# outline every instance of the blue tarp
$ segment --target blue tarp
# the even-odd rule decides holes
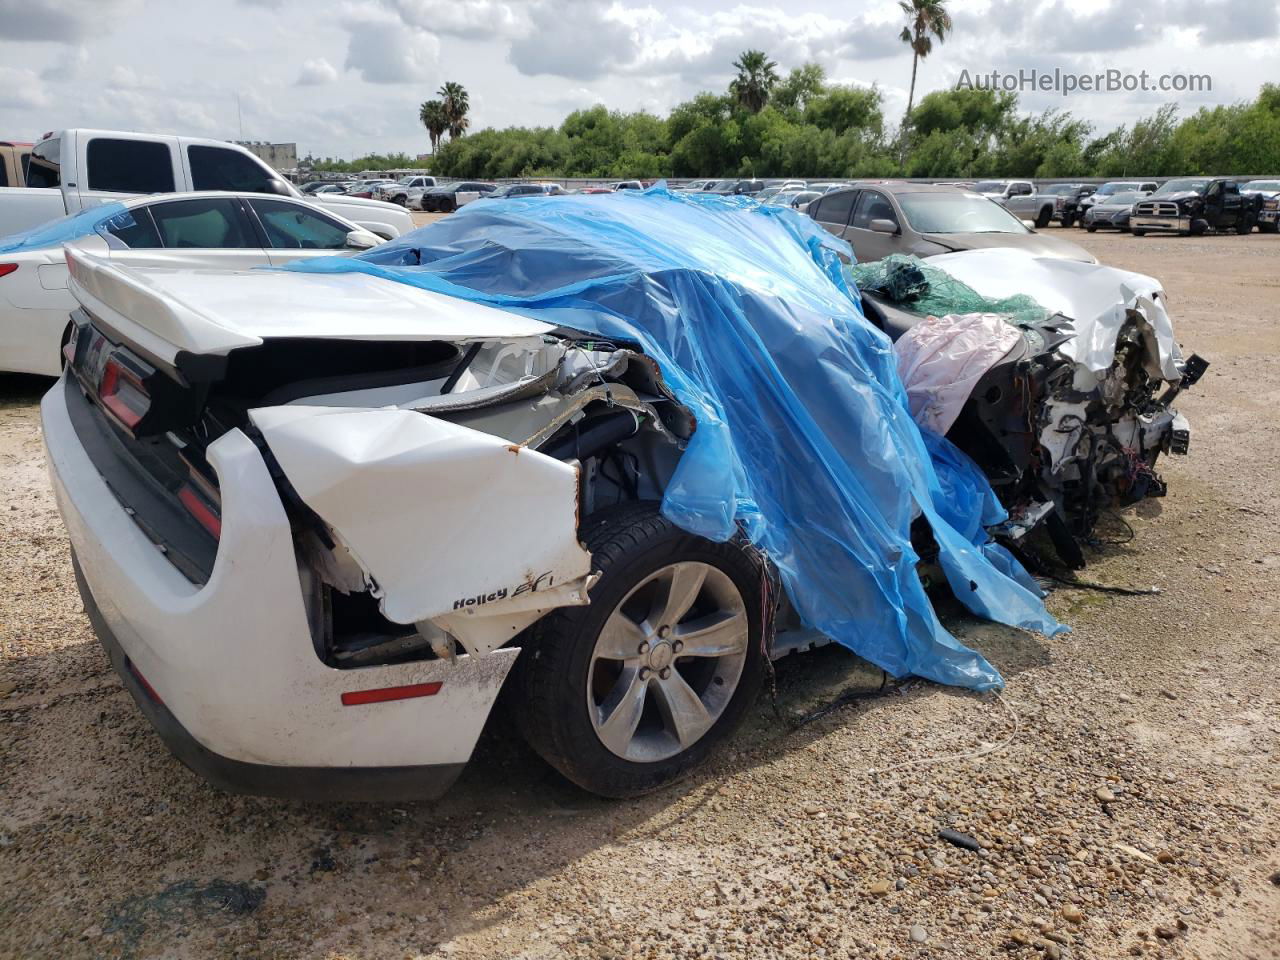
[[[127,218],[127,222],[122,222],[123,226],[133,225],[132,217],[120,202],[110,202],[83,210],[76,214],[49,221],[15,234],[0,238],[0,254],[32,249],[56,248],[69,241],[94,233],[118,217]]]
[[[940,623],[918,577],[909,531],[914,516],[924,513],[941,548],[940,562],[956,595],[977,614],[1049,635],[1066,629],[1046,611],[1033,581],[984,531],[1004,513],[978,467],[943,437],[923,436],[909,412],[889,339],[863,317],[858,294],[843,277],[839,254],[851,251],[805,216],[740,198],[671,193],[660,187],[643,193],[475,201],[460,212],[351,259],[336,257],[294,262],[287,269],[309,272],[361,272],[499,307],[606,338],[635,340],[659,363],[668,384],[699,422],[666,493],[662,510],[674,523],[699,535],[724,541],[741,526],[776,565],[788,594],[805,622],[896,676],[915,675],[979,690],[998,687],[1003,679],[981,655],[957,642]]]

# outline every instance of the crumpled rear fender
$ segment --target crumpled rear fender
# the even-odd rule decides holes
[[[323,520],[361,568],[387,619],[407,625],[430,621],[451,634],[472,654],[488,653],[553,607],[587,603],[591,557],[577,538],[578,468],[500,438],[413,411],[393,408],[361,409],[291,405],[253,410],[250,417],[300,498]]]

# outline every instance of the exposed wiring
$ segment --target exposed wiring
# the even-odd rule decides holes
[[[806,714],[794,722],[793,726],[797,729],[826,716],[847,705],[863,700],[873,699],[885,695],[888,691],[889,674],[882,670],[882,678],[880,686],[874,691],[855,689],[846,690],[829,703]]]
[[[1159,595],[1163,592],[1159,587],[1137,588],[1110,585],[1070,578],[1060,577],[1046,572],[1040,571],[1037,576],[1071,588],[1082,589],[1127,596],[1146,596]]]

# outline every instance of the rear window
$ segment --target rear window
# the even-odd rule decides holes
[[[90,140],[87,151],[88,189],[136,194],[172,192],[176,189],[170,149],[167,144],[159,142],[102,138]]]
[[[270,192],[270,185],[277,179],[251,157],[238,151],[217,147],[193,145],[187,148],[194,190],[214,190],[263,193]]]
[[[29,160],[26,175],[26,183],[28,187],[48,188],[60,186],[60,139],[50,139],[42,142],[35,147]]]

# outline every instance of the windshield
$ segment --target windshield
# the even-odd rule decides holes
[[[1107,203],[1116,205],[1131,204],[1142,198],[1143,194],[1137,191],[1126,191],[1112,194],[1107,197]]]
[[[1005,182],[1001,181],[982,181],[977,183],[974,187],[975,192],[982,193],[1003,193],[1005,186]]]
[[[1151,196],[1160,196],[1189,191],[1202,192],[1210,180],[1206,179],[1181,179],[1168,181],[1157,189]]]
[[[1267,191],[1273,191],[1280,190],[1280,180],[1256,180],[1247,182],[1242,189],[1248,190]]]
[[[1099,197],[1108,196],[1120,192],[1137,190],[1139,185],[1135,182],[1111,182],[1103,184],[1097,191],[1095,195]]]
[[[1027,234],[1029,230],[1004,207],[986,198],[956,191],[941,193],[900,193],[898,199],[909,225],[919,233],[996,233]]]

